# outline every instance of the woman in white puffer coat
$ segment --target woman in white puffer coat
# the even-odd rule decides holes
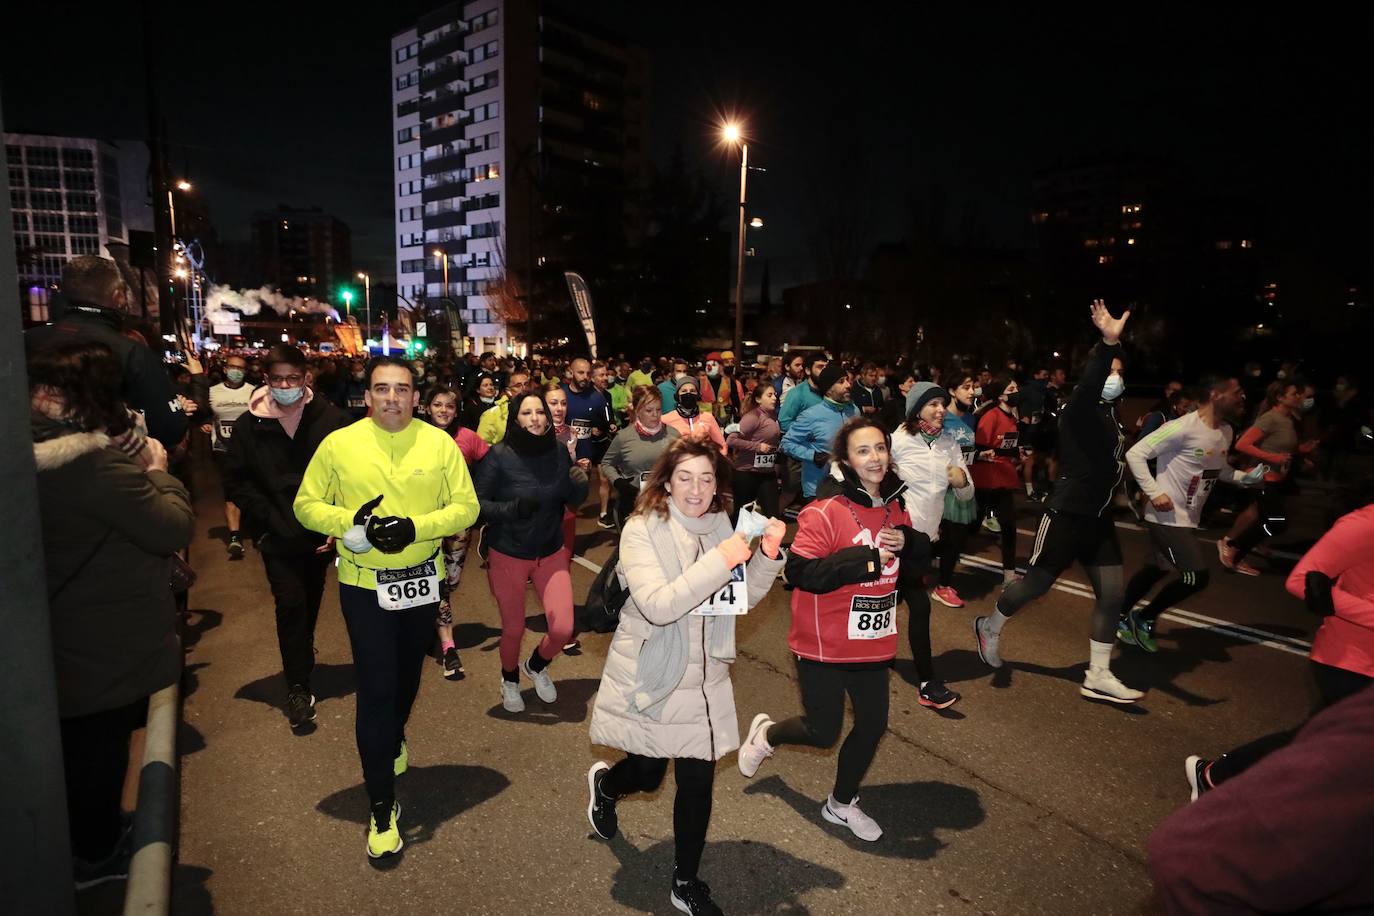
[[[598,761],[589,772],[588,818],[598,835],[609,840],[617,831],[616,801],[635,792],[656,790],[671,760],[675,761],[675,866],[670,899],[677,909],[691,913],[720,913],[697,874],[709,821],[715,762],[739,747],[739,733],[729,669],[735,658],[735,615],[755,606],[767,594],[786,560],[780,546],[786,525],[769,518],[758,553],[751,551],[747,537],[733,531],[720,499],[732,476],[729,464],[714,444],[683,437],[675,441],[654,466],[621,537],[618,576],[629,592],[607,658],[589,730],[592,743],[626,750],[627,756],[613,767]]]
[[[965,502],[974,499],[975,491],[959,442],[951,431],[943,428],[949,396],[945,389],[928,382],[913,385],[907,395],[907,420],[892,433],[891,457],[893,470],[908,487],[903,498],[914,529],[926,534],[933,544],[937,543],[946,502],[946,492],[951,490],[958,501]],[[919,683],[918,702],[927,708],[944,709],[961,697],[935,678],[930,637],[930,597],[923,586],[915,585],[901,589],[903,600],[908,604],[910,619],[908,635]]]

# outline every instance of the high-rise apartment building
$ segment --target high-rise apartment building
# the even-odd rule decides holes
[[[335,301],[339,286],[353,283],[351,235],[348,225],[318,208],[302,209],[281,206],[275,211],[253,214],[251,230],[251,254],[254,271],[263,283],[274,286],[285,294]]]
[[[598,234],[597,222],[612,221],[623,235],[636,232],[634,190],[644,184],[647,66],[643,55],[612,35],[535,0],[476,0],[447,4],[391,38],[398,292],[404,301],[447,299],[467,330],[466,339],[452,341],[458,350],[525,352],[528,329],[549,308],[571,308],[566,299],[553,295],[547,279],[562,269],[580,269],[570,258],[581,236]]]

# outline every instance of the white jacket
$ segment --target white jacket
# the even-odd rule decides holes
[[[974,498],[975,489],[958,442],[949,430],[943,430],[940,436],[928,445],[920,434],[912,435],[902,426],[893,433],[891,451],[893,469],[907,486],[904,500],[914,528],[927,534],[932,542],[938,540],[946,492],[950,488],[947,469],[952,465],[964,470],[968,481],[967,486],[953,490],[957,499],[964,501]]]

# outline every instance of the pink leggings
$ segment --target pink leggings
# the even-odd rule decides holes
[[[573,603],[568,554],[562,550],[538,560],[525,560],[511,557],[493,549],[489,553],[488,579],[491,591],[499,607],[502,621],[502,634],[500,642],[500,660],[503,671],[512,671],[518,668],[521,643],[525,630],[525,584],[531,579],[545,609],[547,632],[537,649],[542,658],[551,662],[559,654],[571,635],[573,624]]]

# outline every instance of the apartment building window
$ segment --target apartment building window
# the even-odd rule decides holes
[[[423,207],[419,206],[413,206],[402,208],[398,211],[398,218],[400,222],[405,222],[419,220],[423,217]]]
[[[473,93],[493,88],[499,85],[499,71],[494,70],[479,75],[470,80],[468,91]]]
[[[58,149],[49,147],[40,147],[28,146],[27,151],[27,161],[30,167],[43,167],[58,168]]]
[[[417,56],[421,43],[417,40],[397,49],[395,53],[395,59],[396,63],[401,63]]]
[[[499,20],[499,12],[496,8],[476,17],[469,21],[469,32],[475,32],[496,25]]]
[[[496,237],[500,235],[500,221],[492,221],[471,226],[469,234],[471,238],[483,238]]]
[[[124,229],[122,221],[119,217],[112,214],[107,216],[106,223],[106,227],[107,235],[117,238],[122,238],[124,234]]]
[[[415,127],[406,127],[397,131],[397,143],[404,143],[415,139],[416,131]]]
[[[423,233],[411,232],[413,233],[405,234],[399,236],[399,243],[401,247],[410,247],[423,244],[424,240]]]
[[[34,213],[34,228],[36,232],[47,232],[62,233],[66,232],[66,218],[64,213]]]
[[[499,53],[499,40],[493,40],[469,50],[469,55],[471,63],[478,63],[484,60],[496,57]]]
[[[23,165],[23,159],[22,148],[14,145],[6,145],[6,150],[7,164],[12,165]]]
[[[60,211],[64,209],[61,193],[49,191],[34,191],[30,193],[31,208],[35,210],[55,210]]]
[[[28,233],[30,224],[29,221],[29,214],[15,211],[12,215],[13,219],[13,225],[15,233]]]
[[[419,179],[398,183],[398,193],[401,197],[420,193],[424,183]]]
[[[420,78],[420,73],[418,68],[396,78],[396,90],[401,90],[418,85]]]
[[[99,248],[99,238],[95,236],[74,236],[71,240],[71,253],[74,255],[97,255]]]
[[[68,211],[93,213],[97,210],[95,197],[94,193],[84,192],[69,192],[67,195],[67,207]]]
[[[495,101],[479,106],[472,109],[472,119],[474,123],[481,122],[486,120],[495,118],[499,116],[499,102]]]
[[[397,169],[404,170],[417,167],[421,164],[421,156],[418,152],[397,157]]]
[[[474,210],[487,209],[500,206],[500,195],[497,193],[491,193],[477,197],[471,198],[466,207],[467,210]]]
[[[69,172],[65,172],[65,182],[68,189],[85,191],[86,190],[94,191],[95,187],[95,177],[94,172]]]
[[[476,166],[473,171],[472,181],[477,182],[491,179],[500,178],[500,172],[498,163],[493,162]]]
[[[74,234],[98,235],[98,219],[94,216],[82,216],[74,215],[70,217],[69,226],[69,231]]]
[[[419,108],[419,98],[404,101],[397,104],[396,109],[396,116],[399,118],[417,112]]]
[[[425,268],[426,261],[423,259],[417,259],[405,260],[401,262],[400,267],[402,273],[413,273],[422,272]]]
[[[66,251],[66,238],[62,235],[45,235],[39,234],[34,236],[34,247],[40,251],[50,253],[64,254]]]
[[[38,169],[30,167],[28,175],[30,186],[36,188],[61,188],[59,173],[56,169]]]
[[[94,169],[94,156],[90,150],[73,148],[62,149],[61,155],[62,163],[65,168]]]

